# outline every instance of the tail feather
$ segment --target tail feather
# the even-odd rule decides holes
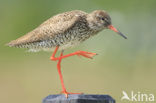
[[[10,47],[14,47],[18,46],[18,43],[14,40],[10,42],[6,44],[6,45]]]
[[[6,44],[7,46],[12,47],[23,48],[26,44],[16,41],[18,40],[14,40]]]

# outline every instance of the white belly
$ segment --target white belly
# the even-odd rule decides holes
[[[69,42],[65,44],[61,46],[60,46],[58,50],[64,50],[68,48],[73,47],[79,44],[81,42]],[[55,49],[55,47],[51,47],[53,48],[33,48],[28,50],[28,52],[37,52],[42,50],[45,51],[54,51]]]

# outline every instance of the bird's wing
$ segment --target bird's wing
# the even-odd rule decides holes
[[[82,11],[76,10],[74,11],[72,11],[59,14],[53,17],[52,17],[46,21],[42,23],[42,24],[32,31],[21,37],[8,43],[9,46],[15,46],[31,43],[37,42],[49,39],[51,39],[57,35],[59,34],[63,34],[65,31],[69,29],[77,22],[83,17],[87,14],[86,13]]]

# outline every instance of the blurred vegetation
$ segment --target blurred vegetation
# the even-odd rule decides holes
[[[47,52],[27,53],[25,49],[11,48],[5,46],[6,43],[21,36],[30,31],[47,19],[58,13],[77,9],[89,12],[98,9],[106,10],[111,15],[114,26],[120,29],[129,39],[125,40],[112,31],[108,30],[105,30],[101,32],[96,36],[86,41],[77,47],[66,50],[66,54],[78,50],[84,50],[99,53],[92,61],[85,58],[71,57],[63,60],[62,69],[66,87],[71,92],[83,92],[89,94],[108,94],[114,97],[117,101],[121,103],[122,89],[128,92],[132,91],[148,93],[156,93],[156,84],[155,80],[156,76],[156,30],[156,12],[155,14],[156,6],[156,0],[83,0],[0,0],[0,103],[40,103],[43,98],[49,94],[55,94],[60,93],[61,89],[59,78],[56,67],[56,63],[49,60],[52,52]]]

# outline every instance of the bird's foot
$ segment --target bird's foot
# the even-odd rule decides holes
[[[98,54],[94,53],[83,51],[78,51],[75,53],[79,56],[84,56],[84,57],[92,59],[93,55],[94,56]]]
[[[84,94],[82,93],[73,93],[65,91],[60,92],[63,94],[65,94],[65,97],[68,98],[68,95],[73,94]]]

